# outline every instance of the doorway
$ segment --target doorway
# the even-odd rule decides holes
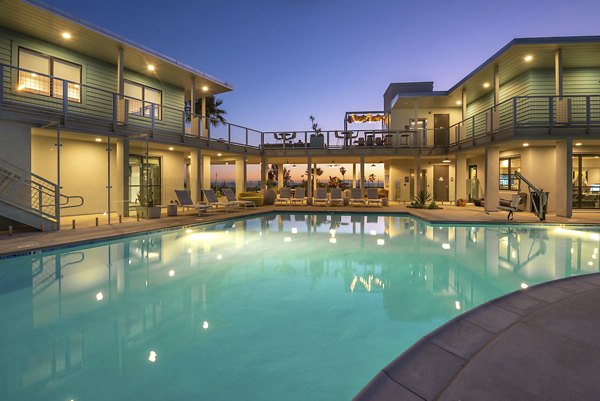
[[[138,197],[140,194],[142,198],[147,198],[157,205],[161,203],[162,196],[161,189],[161,161],[160,157],[148,157],[146,162],[146,157],[141,155],[129,155],[129,205],[130,211],[140,205]]]
[[[434,201],[449,201],[449,165],[433,165],[434,178],[434,186],[433,197]]]
[[[471,202],[475,199],[480,199],[479,192],[479,181],[477,177],[477,165],[469,165],[468,172],[467,188],[468,192],[468,201]]]
[[[410,199],[411,201],[415,198],[416,194],[416,190],[415,171],[414,169],[410,169],[409,174],[410,172],[410,180],[409,184],[410,188]],[[427,170],[422,168],[421,173],[421,189],[423,190],[427,190]]]
[[[440,147],[447,148],[449,143],[449,114],[434,114],[434,147]]]

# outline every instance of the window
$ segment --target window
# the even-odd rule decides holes
[[[81,66],[76,64],[41,54],[27,49],[19,48],[19,68],[29,71],[19,71],[18,91],[27,92],[47,96],[63,99],[63,82],[67,81],[68,101],[81,102]],[[53,76],[52,80],[49,76]]]
[[[511,158],[500,158],[500,184],[499,188],[502,190],[519,190],[519,181],[515,179],[514,174],[516,171],[520,171],[520,157],[513,157]]]
[[[136,83],[128,81],[125,81],[124,86],[124,95],[129,99],[129,110],[130,114],[147,117],[152,117],[152,109],[154,109],[154,118],[161,120],[162,91],[155,89]]]

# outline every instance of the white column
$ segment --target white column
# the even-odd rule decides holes
[[[202,176],[201,188],[204,189],[209,189],[210,187],[211,173],[211,156],[206,155],[202,155],[202,164],[201,168]]]
[[[277,184],[277,188],[282,188],[284,185],[284,181],[283,174],[284,164],[282,163],[280,164],[278,164],[278,171]]]
[[[365,186],[365,163],[364,156],[360,156],[360,188],[364,190]]]
[[[261,182],[260,187],[261,189],[265,189],[267,188],[266,183],[268,179],[268,161],[266,157],[262,155],[261,160]]]
[[[485,211],[496,211],[499,204],[500,195],[499,194],[499,148],[496,146],[486,146],[485,153]]]
[[[201,102],[201,114],[202,118],[201,129],[201,137],[206,138],[208,137],[208,131],[207,133],[208,127],[208,121],[206,117],[206,100],[205,96],[203,96]]]
[[[312,172],[311,166],[312,168],[312,159],[309,155],[309,157],[307,157],[307,174],[308,172],[307,179],[307,192],[306,196],[308,197],[312,196],[312,185],[313,181]]]
[[[555,52],[555,95],[561,97],[563,96],[563,72],[562,53],[562,49],[558,48]]]
[[[200,148],[196,148],[190,152],[190,188],[192,200],[195,202],[200,201],[202,197],[203,179],[202,153]]]
[[[415,160],[415,194],[417,195],[419,194],[421,190],[425,189],[427,188],[422,188],[422,183],[421,168],[422,170],[421,164],[421,160],[420,155],[418,155]]]
[[[572,161],[573,152],[572,151],[572,139],[567,139],[556,142],[556,159],[555,163],[556,167],[556,177],[555,194],[551,194],[548,196],[553,196],[555,201],[555,211],[557,216],[570,218],[572,215],[572,204],[573,184],[571,179],[573,170]]]
[[[493,71],[494,94],[494,110],[497,103],[498,105],[500,101],[499,94],[500,89],[499,74],[499,66],[495,64]]]
[[[246,192],[246,178],[247,174],[246,163],[245,157],[240,159],[236,159],[235,163],[236,175],[236,195],[242,192]]]
[[[467,158],[465,153],[457,153],[456,156],[455,182],[455,196],[456,200],[461,199],[467,199],[467,184],[466,182],[468,178],[467,162]]]
[[[353,163],[352,166],[352,178],[353,176],[352,184],[352,188],[356,188],[357,172],[357,167],[356,163]]]
[[[129,139],[122,139],[117,142],[116,149],[116,158],[117,172],[115,175],[115,185],[112,186],[116,189],[116,197],[118,201],[117,206],[117,212],[125,217],[129,216]]]

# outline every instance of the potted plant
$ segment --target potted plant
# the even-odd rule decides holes
[[[315,120],[315,117],[311,115],[309,118],[311,121],[312,129],[314,133],[310,135],[310,147],[319,148],[323,148],[324,146],[324,137],[321,131],[321,129],[318,125]]]
[[[137,199],[140,205],[136,209],[137,215],[145,219],[149,219],[160,218],[161,214],[161,207],[156,207],[151,189],[148,189],[147,193],[140,191],[137,196]]]

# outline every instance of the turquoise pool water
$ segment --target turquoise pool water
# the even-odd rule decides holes
[[[498,296],[526,286],[571,275],[599,271],[599,229],[546,226],[435,226],[404,216],[316,215],[271,215],[183,229],[0,260],[0,400],[88,401],[96,400],[349,400],[383,367],[421,337],[462,312]]]

